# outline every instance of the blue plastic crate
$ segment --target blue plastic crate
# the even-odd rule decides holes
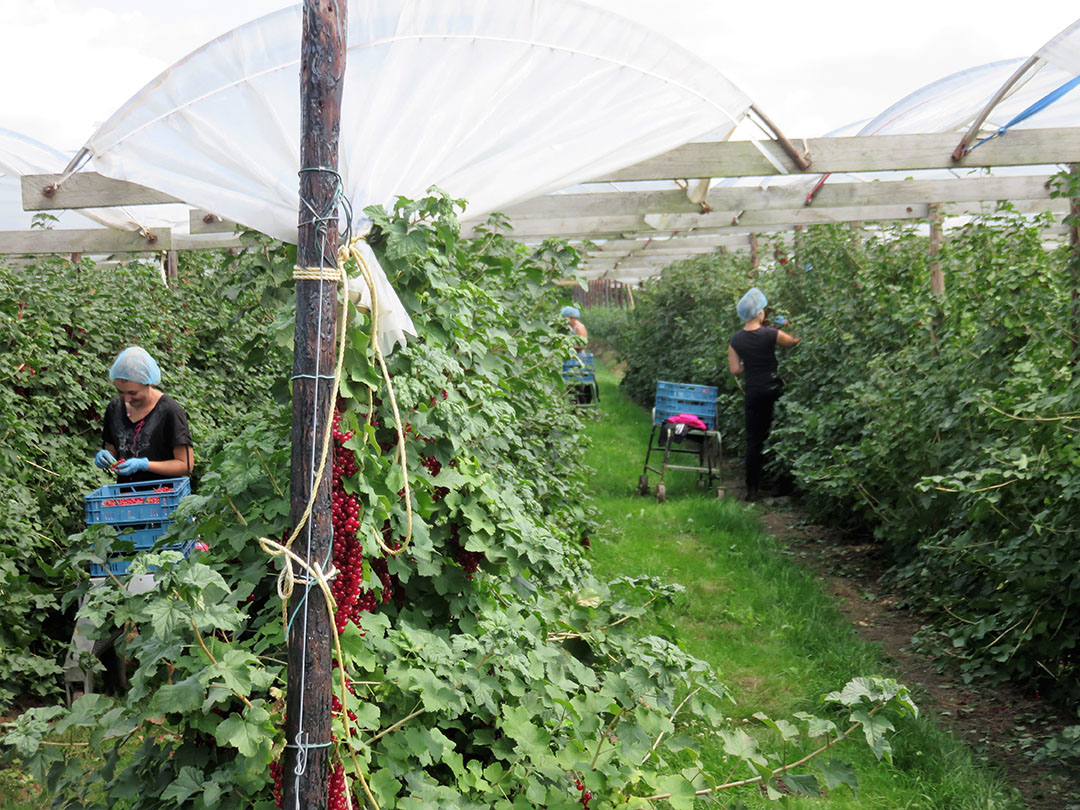
[[[593,382],[595,373],[595,364],[593,355],[589,353],[583,353],[573,358],[563,361],[562,374],[564,381],[571,382]]]
[[[564,381],[577,383],[595,381],[595,364],[593,355],[589,353],[583,353],[574,358],[563,361],[562,374]]]
[[[716,430],[718,387],[712,386],[674,383],[658,380],[653,413],[653,425],[660,425],[667,419],[683,413],[696,415],[704,422],[709,430]]]
[[[90,577],[106,577],[110,573],[115,576],[125,575],[133,561],[131,557],[122,557],[118,556],[109,559],[108,564],[104,566],[92,562],[89,567]],[[195,546],[195,540],[191,539],[183,543],[175,543],[164,546],[161,550],[167,550],[180,551],[185,559],[189,557]],[[136,540],[136,549],[140,551],[150,549],[153,545],[155,540],[164,533],[164,529],[159,529],[154,540],[150,541],[149,545],[140,547]],[[148,566],[149,571],[157,570],[158,566]]]
[[[84,497],[86,521],[87,525],[103,523],[118,525],[138,523],[145,524],[167,520],[182,498],[190,493],[190,480],[186,477],[143,482],[106,485]],[[170,492],[157,492],[162,487],[172,488]]]

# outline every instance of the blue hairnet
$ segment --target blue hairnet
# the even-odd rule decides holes
[[[155,360],[144,348],[133,346],[125,349],[117,357],[109,371],[110,380],[122,379],[145,385],[153,385],[159,383],[161,379],[161,372]]]
[[[561,316],[565,317],[569,317],[580,318],[580,311],[576,307],[570,306],[565,306],[561,311]]]
[[[765,294],[759,289],[755,287],[749,290],[738,302],[736,307],[738,316],[742,321],[747,322],[764,310],[768,303]]]

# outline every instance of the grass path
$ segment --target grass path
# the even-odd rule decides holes
[[[798,564],[777,541],[765,534],[756,509],[731,498],[720,500],[697,487],[694,473],[675,472],[668,474],[666,503],[636,494],[649,434],[649,413],[623,398],[611,373],[599,367],[600,412],[587,431],[593,442],[585,461],[595,472],[590,487],[602,527],[591,547],[595,570],[602,577],[648,574],[682,585],[687,593],[665,613],[685,650],[710,663],[738,702],[725,709],[733,722],[754,729],[753,712],[762,711],[777,719],[797,711],[820,712],[820,697],[859,675],[895,676],[886,666],[880,648],[859,640],[810,572]],[[843,787],[823,800],[789,798],[791,808],[846,808],[867,810],[1013,810],[1025,806],[987,772],[976,766],[968,749],[925,719],[900,721],[893,739],[893,763],[878,762],[865,746],[851,744],[837,755],[853,763],[860,780],[859,797]],[[776,806],[758,793],[746,792],[736,797],[725,793],[720,806],[732,806],[737,798],[751,808]],[[719,765],[719,750],[704,755]],[[651,475],[652,492],[658,477]]]

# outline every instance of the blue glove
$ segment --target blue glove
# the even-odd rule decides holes
[[[111,468],[117,461],[107,449],[102,449],[97,452],[93,459],[93,464],[99,468],[107,470]]]
[[[785,317],[780,315],[775,318],[775,323],[777,327],[781,327],[785,325],[789,320]]]
[[[136,457],[127,460],[123,462],[116,468],[116,472],[121,475],[129,475],[148,470],[149,462],[148,458]]]

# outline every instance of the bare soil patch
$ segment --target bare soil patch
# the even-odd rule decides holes
[[[793,555],[817,575],[859,637],[880,645],[899,680],[911,689],[917,705],[972,748],[976,756],[998,772],[1003,782],[1017,791],[1031,810],[1080,810],[1080,773],[1062,774],[1032,759],[1030,754],[1068,725],[1076,724],[1060,710],[1013,686],[966,684],[957,672],[912,646],[912,637],[924,623],[919,616],[901,607],[901,598],[881,583],[887,564],[874,544],[847,540],[822,527],[809,524],[795,500],[783,497],[763,499],[756,507],[769,533],[782,542]],[[744,488],[734,479],[728,483],[728,492],[738,497]]]

